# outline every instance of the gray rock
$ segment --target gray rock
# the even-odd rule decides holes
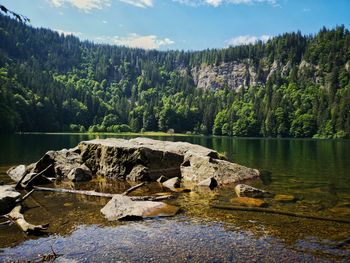
[[[0,216],[9,212],[15,207],[16,201],[20,196],[20,193],[15,190],[14,185],[4,185],[0,186]]]
[[[238,197],[248,197],[257,198],[272,197],[273,195],[272,193],[259,189],[253,187],[248,185],[243,184],[239,184],[235,187],[235,191]]]
[[[162,175],[162,176],[157,179],[158,184],[159,183],[163,183],[169,179],[167,178],[166,177]]]
[[[74,182],[87,181],[91,180],[92,178],[92,173],[90,169],[84,164],[80,166],[71,170],[67,176],[68,179]]]
[[[131,171],[126,177],[127,180],[134,181],[149,181],[149,169],[143,165],[137,165],[133,167]]]
[[[204,186],[208,187],[212,189],[218,186],[217,180],[215,178],[211,177],[202,181],[197,184],[199,186]]]
[[[162,202],[142,201],[132,201],[130,197],[122,195],[116,195],[101,209],[101,213],[109,220],[112,221],[119,220],[123,220],[140,219],[150,217],[169,216],[173,216],[178,212],[179,208]]]
[[[180,186],[180,179],[177,177],[173,177],[175,178],[172,178],[162,183],[162,185],[170,189],[177,188],[181,187]]]
[[[59,176],[66,177],[74,169],[79,167],[84,163],[90,170],[94,174],[119,179],[155,181],[163,175],[169,178],[177,177],[182,178],[186,181],[200,182],[212,176],[220,185],[233,183],[259,176],[259,171],[236,164],[228,161],[216,151],[197,145],[184,142],[177,142],[161,141],[144,138],[138,138],[129,140],[109,138],[81,142],[77,147],[69,150],[53,151],[47,152],[34,166],[31,172],[39,172],[43,170],[51,164],[54,166],[46,172],[44,176],[51,177],[55,177]]]
[[[26,173],[26,166],[24,165],[18,165],[20,166],[12,167],[7,171],[7,173],[13,181],[18,182]]]

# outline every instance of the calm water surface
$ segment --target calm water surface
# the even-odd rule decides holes
[[[195,187],[191,193],[181,195],[176,199],[168,202],[182,208],[182,213],[170,219],[151,219],[140,222],[106,222],[99,211],[108,199],[56,193],[35,193],[26,202],[25,218],[34,223],[50,223],[49,235],[42,237],[26,237],[14,226],[0,227],[0,261],[19,260],[40,260],[40,255],[51,252],[51,245],[60,256],[56,261],[73,260],[80,262],[100,262],[102,257],[106,262],[119,260],[123,262],[146,261],[167,262],[171,261],[216,262],[249,262],[253,261],[266,262],[328,262],[337,261],[350,262],[350,244],[341,242],[350,238],[350,225],[346,224],[248,212],[228,211],[209,208],[210,203],[230,204],[230,200],[235,197],[233,186],[212,191]],[[152,137],[161,140],[186,141],[212,148],[223,153],[233,161],[251,167],[267,171],[262,178],[248,183],[279,194],[291,194],[297,197],[299,201],[291,204],[281,204],[267,198],[270,208],[332,218],[350,220],[350,141],[281,139],[254,139],[211,137]],[[5,173],[10,166],[23,163],[28,164],[37,160],[47,151],[73,147],[83,140],[94,139],[91,135],[33,135],[2,136],[0,144],[0,181],[10,182]],[[94,189],[98,191],[119,193],[129,187],[129,183],[112,181],[102,178],[96,178],[92,182],[75,184],[70,182],[61,182],[58,187],[81,189]],[[150,194],[163,191],[156,183],[139,190],[135,194]]]

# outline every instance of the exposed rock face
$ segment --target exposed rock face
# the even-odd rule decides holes
[[[14,186],[8,185],[4,185],[0,186],[0,215],[6,214],[7,213],[11,211],[14,206],[15,208],[16,200],[20,197],[20,193],[15,190]]]
[[[136,219],[140,219],[150,217],[169,216],[173,216],[178,212],[179,208],[162,202],[144,201],[134,201],[129,197],[121,195],[116,195],[101,209],[101,212],[108,220],[112,221],[119,220]]]
[[[229,62],[225,63],[221,63],[219,66],[209,65],[198,67],[194,67],[191,71],[192,76],[194,81],[198,88],[209,89],[214,90],[222,88],[226,86],[230,88],[235,89],[242,87],[255,86],[257,83],[257,76],[256,71],[254,67],[247,65],[250,63],[236,62]]]
[[[238,197],[247,197],[258,198],[269,197],[273,196],[273,194],[269,192],[259,189],[253,187],[248,185],[243,184],[239,184],[235,187],[235,191]]]
[[[126,179],[135,181],[144,180],[155,181],[163,175],[167,178],[178,177],[188,181],[199,182],[209,178],[214,178],[220,184],[227,184],[253,178],[259,176],[259,171],[226,161],[218,152],[201,146],[183,142],[173,142],[161,141],[144,138],[138,138],[129,140],[111,139],[99,139],[81,142],[78,146],[70,150],[50,151],[47,153],[35,164],[30,172],[39,172],[52,165],[45,173],[46,177],[68,176],[72,178],[76,175],[83,164],[91,171],[93,175],[100,175],[120,179]]]

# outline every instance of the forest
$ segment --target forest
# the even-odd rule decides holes
[[[287,33],[275,37],[265,42],[225,48],[199,51],[166,51],[146,50],[81,41],[73,35],[65,36],[49,29],[31,27],[27,24],[0,14],[0,133],[27,132],[122,132],[167,131],[171,129],[178,133],[205,134],[251,137],[350,138],[350,32],[342,25],[332,29],[322,28],[316,35],[303,35],[299,32]],[[256,69],[256,83],[237,87],[223,85],[213,88],[199,88],[192,73],[194,68],[213,67],[231,62],[239,62]]]

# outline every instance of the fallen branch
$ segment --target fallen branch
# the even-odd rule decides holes
[[[21,203],[29,197],[35,190],[33,188],[32,190],[22,197],[21,197],[16,200],[16,204]]]
[[[145,185],[145,182],[143,182],[139,184],[130,188],[121,194],[123,195],[127,195],[133,191]]]
[[[46,191],[50,192],[67,193],[83,195],[100,197],[111,198],[119,194],[104,193],[93,191],[80,190],[76,190],[60,188],[51,188],[35,186],[33,188],[38,191]],[[157,201],[169,199],[173,197],[172,195],[167,195],[163,196],[130,196],[130,198],[134,201]]]
[[[15,189],[24,189],[31,185],[29,184],[32,182],[38,177],[43,175],[52,165],[51,163],[49,166],[48,166],[43,170],[35,175],[24,185],[22,183],[25,178],[28,174],[24,174],[20,180],[17,183],[15,187]],[[43,177],[45,178],[51,182],[52,182],[51,180],[44,176]]]
[[[8,225],[12,223],[12,221],[10,220],[3,222],[0,223],[0,226]]]
[[[41,225],[34,225],[29,223],[25,220],[23,214],[19,211],[21,210],[21,206],[19,205],[14,208],[13,208],[11,212],[6,215],[5,217],[13,221],[21,228],[23,232],[28,233],[34,233],[49,229],[48,228],[49,224]]]
[[[263,208],[253,207],[249,207],[233,206],[223,205],[211,204],[210,206],[211,208],[229,210],[234,210],[250,212],[261,212],[265,213],[276,214],[294,217],[310,219],[326,221],[350,224],[350,220],[335,219],[331,218],[323,217],[308,215],[296,213],[277,210]]]

